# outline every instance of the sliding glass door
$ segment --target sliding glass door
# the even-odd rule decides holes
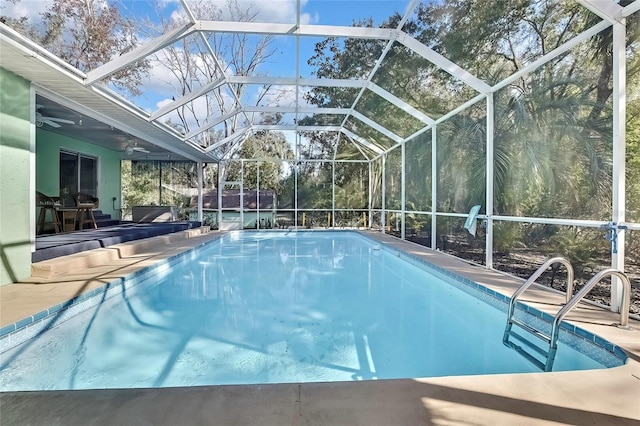
[[[97,158],[81,154],[68,151],[60,151],[59,170],[60,168],[60,195],[63,206],[68,207],[74,206],[73,194],[77,192],[82,192],[97,196]]]

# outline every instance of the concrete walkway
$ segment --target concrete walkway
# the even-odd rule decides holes
[[[357,382],[219,386],[176,388],[27,392],[8,392],[0,394],[0,425],[351,425],[485,425],[589,424],[598,425],[640,425],[640,322],[631,320],[632,330],[622,330],[612,325],[619,319],[619,315],[586,305],[570,313],[568,320],[624,348],[631,358],[627,364],[617,368],[587,371],[470,376]],[[99,285],[114,277],[125,275],[208,239],[218,237],[217,232],[168,240],[152,240],[136,245],[124,244],[107,249],[101,254],[87,254],[70,259],[61,259],[47,265],[38,265],[30,282],[0,287],[0,324],[5,325]],[[455,258],[377,233],[367,233],[373,237],[465,276],[509,296],[521,282],[512,277],[470,265]],[[562,296],[539,288],[526,293],[525,301],[550,312],[555,312],[562,301]],[[64,270],[75,264],[70,273]]]

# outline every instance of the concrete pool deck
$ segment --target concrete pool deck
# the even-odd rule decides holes
[[[619,321],[619,315],[588,305],[581,305],[568,315],[567,320],[625,349],[630,358],[628,364],[616,368],[586,371],[446,377],[355,382],[217,386],[174,388],[120,389],[66,391],[0,392],[0,425],[105,425],[109,424],[190,425],[415,425],[424,424],[453,425],[459,424],[526,425],[549,424],[640,425],[640,321],[630,320],[631,330],[623,330],[612,325]],[[51,260],[34,266],[34,275],[24,282],[0,287],[0,326],[4,326],[159,261],[222,234],[215,232],[202,234],[193,232],[154,238]],[[375,232],[366,232],[369,236],[464,276],[506,295],[512,294],[521,282],[510,276],[471,265],[456,258]],[[541,310],[555,313],[563,301],[562,295],[539,288],[531,288],[521,299]]]

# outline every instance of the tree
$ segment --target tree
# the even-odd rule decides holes
[[[274,53],[271,36],[257,37],[239,33],[229,34],[210,33],[204,33],[205,41],[198,35],[188,36],[154,54],[151,60],[154,65],[168,70],[173,77],[167,83],[174,88],[174,99],[188,94],[209,83],[227,75],[248,76],[257,74],[259,69]],[[219,85],[198,99],[181,106],[176,110],[179,123],[173,123],[169,118],[168,123],[178,127],[185,134],[204,125],[210,120],[228,113],[240,107],[240,100],[244,97],[249,86],[243,83]],[[227,0],[223,4],[202,0],[189,2],[189,7],[200,20],[221,20],[226,16],[235,21],[248,22],[256,20],[258,14],[251,5],[247,6],[238,0]],[[221,123],[219,127],[206,130],[191,140],[205,148],[232,135],[240,128],[249,125],[244,114],[235,114]],[[218,148],[216,152],[219,158],[230,158],[238,154],[244,140],[242,136]],[[164,34],[180,22],[173,20],[166,20],[159,13],[160,23],[148,22],[147,27],[151,34]],[[264,86],[257,97],[256,105],[260,104],[267,96],[273,94],[270,86]],[[222,162],[218,170],[223,180],[230,180],[227,176],[226,163]]]
[[[249,76],[256,75],[260,66],[274,54],[271,36],[255,38],[245,34],[237,33],[228,35],[215,33],[204,33],[205,41],[198,35],[188,36],[154,54],[152,60],[154,65],[168,70],[173,78],[166,82],[174,88],[176,97],[186,95],[209,83],[227,75]],[[248,86],[242,83],[220,85],[207,93],[200,100],[205,102],[191,102],[180,107],[177,111],[180,123],[185,133],[202,125],[212,117],[223,115],[240,106],[239,100],[243,97]],[[201,0],[189,2],[189,7],[195,15],[204,20],[222,20],[226,14],[234,21],[249,22],[256,20],[256,12],[249,5],[245,9],[239,0],[228,0],[221,6],[217,3]],[[165,19],[159,14],[160,24],[148,23],[149,31],[153,34],[163,34],[175,27],[180,21]],[[238,114],[225,121],[221,137],[227,137],[236,131],[243,116]],[[199,143],[207,147],[216,141],[212,133],[204,132],[200,137]],[[258,103],[264,98],[269,88],[265,87],[259,97]],[[209,46],[213,52],[211,56]]]
[[[234,181],[242,181],[245,189],[258,188],[262,190],[269,189],[275,190],[278,194],[282,192],[285,184],[282,177],[285,173],[285,169],[281,159],[293,159],[293,153],[282,132],[259,131],[244,141],[238,153],[238,158],[250,160],[244,162],[244,166],[241,166],[241,162],[236,160],[227,161],[227,180]]]
[[[135,48],[138,44],[137,34],[135,24],[132,20],[122,17],[114,3],[97,0],[53,0],[52,4],[40,17],[40,21],[29,21],[28,17],[13,19],[4,16],[1,20],[81,71],[88,72]],[[135,95],[140,94],[140,87],[143,77],[148,73],[149,63],[143,60],[108,77],[106,81],[115,87]]]

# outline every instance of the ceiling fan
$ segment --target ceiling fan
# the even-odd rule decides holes
[[[131,155],[135,152],[148,153],[151,152],[142,147],[138,147],[136,142],[132,144],[130,143],[132,142],[127,142],[127,146],[126,146],[124,151],[125,151],[127,155]]]
[[[40,105],[36,105],[37,110],[36,111],[36,117],[35,122],[37,127],[41,127],[46,124],[52,127],[57,128],[61,127],[61,123],[66,124],[70,124],[74,125],[76,123],[70,120],[54,117],[49,116],[45,116],[38,111],[42,106]]]

